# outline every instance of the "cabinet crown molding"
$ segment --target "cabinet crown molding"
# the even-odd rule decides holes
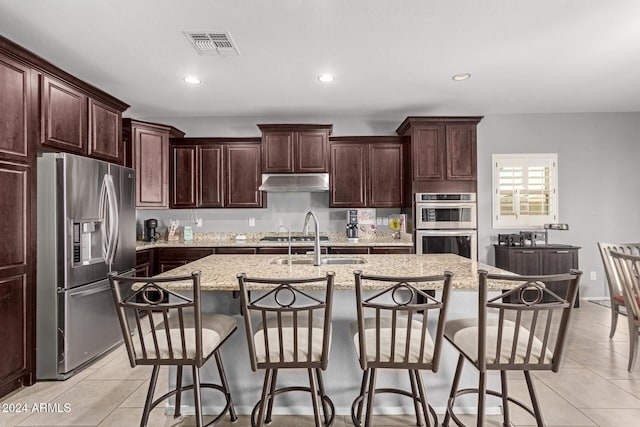
[[[477,124],[482,120],[484,116],[408,116],[399,126],[395,132],[399,135],[403,135],[407,133],[412,126],[421,125],[448,124]]]

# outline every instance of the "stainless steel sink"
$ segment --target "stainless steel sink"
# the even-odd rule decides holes
[[[364,264],[368,262],[362,258],[341,257],[341,258],[321,258],[321,264]],[[313,265],[315,260],[307,258],[293,258],[290,260],[292,265]],[[289,264],[289,258],[279,258],[275,259],[271,262],[272,264],[285,265]]]

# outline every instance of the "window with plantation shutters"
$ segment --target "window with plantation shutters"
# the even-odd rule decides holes
[[[525,227],[534,228],[541,227],[546,223],[554,223],[558,221],[557,185],[557,154],[496,154],[492,155],[493,173],[493,228],[521,228]]]

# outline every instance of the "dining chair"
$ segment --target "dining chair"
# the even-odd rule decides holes
[[[249,353],[250,364],[252,371],[265,370],[261,397],[251,412],[251,426],[262,426],[271,422],[275,397],[283,393],[298,391],[310,392],[315,426],[332,426],[335,416],[334,404],[326,394],[322,372],[327,369],[331,336],[331,319],[333,299],[334,273],[329,271],[324,277],[293,279],[275,279],[248,277],[243,273],[238,274],[241,302]],[[310,386],[294,386],[277,388],[278,373],[284,369],[306,369]],[[320,407],[322,407],[323,420],[321,420]]]
[[[486,395],[501,397],[503,410],[503,425],[511,426],[509,403],[517,405],[535,417],[537,426],[545,426],[530,372],[546,370],[559,372],[571,315],[578,289],[581,272],[574,270],[566,274],[535,276],[522,276],[490,274],[482,269],[479,273],[479,307],[478,318],[450,320],[446,323],[444,337],[458,350],[459,355],[443,424],[446,427],[451,419],[459,426],[465,426],[454,412],[455,400],[462,395],[477,394],[477,426],[482,427],[484,423]],[[531,401],[531,407],[509,396],[507,382],[507,371],[523,371]],[[465,360],[475,367],[479,374],[478,388],[457,389]],[[501,391],[487,390],[487,375],[488,371],[500,371]],[[557,283],[566,281],[566,293],[561,297],[546,287],[550,283]],[[489,289],[507,291],[489,299],[488,294]]]
[[[181,401],[182,391],[193,390],[196,421],[197,426],[204,426],[201,405],[201,389],[208,388],[221,392],[225,400],[224,408],[207,425],[216,424],[228,411],[231,421],[236,421],[237,417],[219,350],[221,346],[237,328],[235,318],[220,314],[201,314],[200,272],[194,272],[190,275],[163,278],[122,276],[110,272],[109,277],[124,341],[131,367],[150,364],[153,368],[140,425],[147,426],[151,410],[169,397],[175,396],[174,418],[181,416]],[[176,366],[176,387],[154,400],[154,394],[161,366]],[[220,378],[220,384],[201,383],[199,370],[213,355]],[[179,283],[191,289],[191,297],[166,289],[171,283]],[[192,368],[192,384],[183,386],[182,375],[184,366]]]
[[[640,333],[640,286],[639,282],[640,266],[640,255],[634,255],[610,250],[610,254],[613,260],[615,274],[619,285],[622,289],[622,293],[625,310],[629,328],[629,354],[628,371],[631,372],[635,365],[637,356],[638,340],[638,336]]]
[[[606,243],[598,242],[598,246],[603,262],[609,293],[611,312],[611,324],[609,337],[612,339],[615,333],[621,308],[624,308],[624,300],[621,286],[617,277],[616,272],[610,252],[613,251],[635,255],[640,255],[640,243]]]
[[[358,352],[360,366],[363,371],[360,393],[353,402],[351,413],[352,421],[355,426],[362,426],[362,418],[364,414],[364,426],[371,427],[374,399],[377,394],[391,393],[412,398],[416,417],[416,425],[432,426],[429,415],[434,419],[434,425],[439,425],[436,413],[428,401],[422,377],[422,370],[438,371],[442,345],[445,320],[453,273],[449,272],[436,276],[408,277],[397,277],[366,275],[361,271],[355,271],[355,284],[357,320],[352,326],[354,334],[353,340]],[[379,369],[407,370],[411,391],[395,388],[376,388],[376,379]],[[426,289],[442,289],[439,300],[426,291]],[[433,337],[428,328],[430,314],[435,324],[435,333]],[[377,289],[371,294],[366,296],[363,289]]]

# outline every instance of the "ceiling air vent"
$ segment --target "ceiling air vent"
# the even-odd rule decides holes
[[[219,56],[239,56],[239,52],[228,32],[204,31],[184,31],[184,33],[200,55]]]

